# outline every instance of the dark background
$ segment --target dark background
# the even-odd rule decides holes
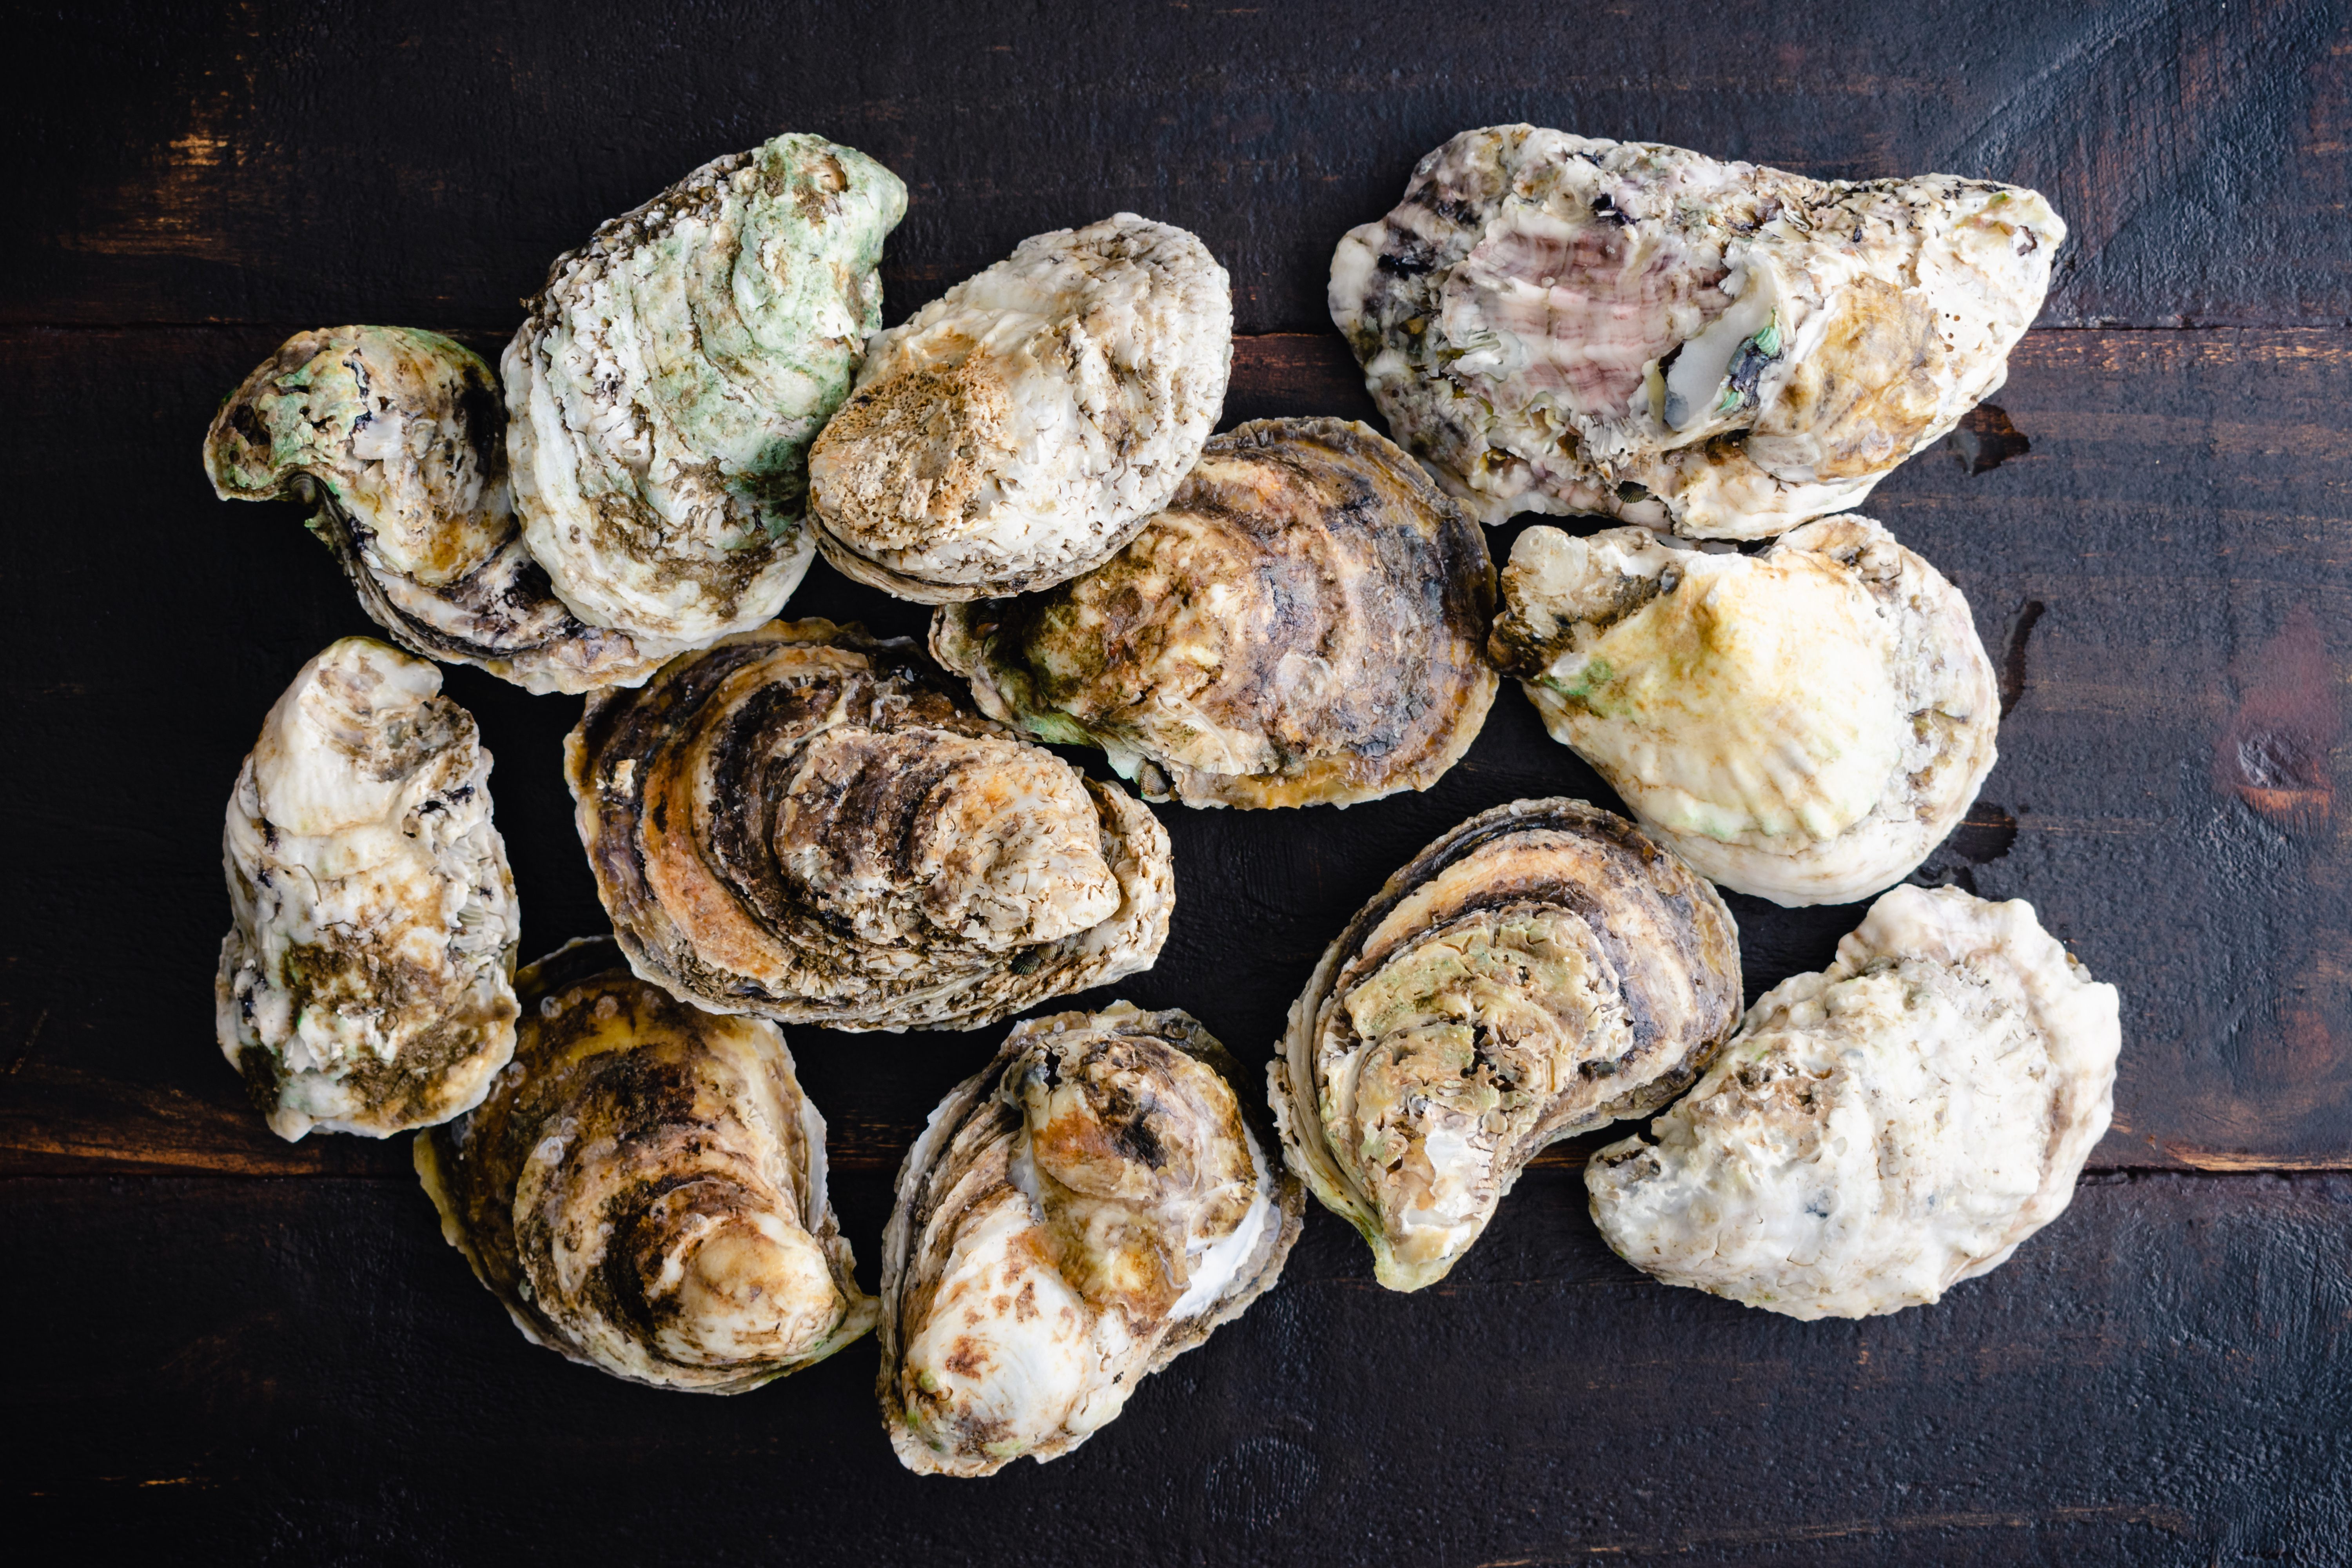
[[[2352,520],[2352,17],[2343,4],[1682,5],[378,5],[190,3],[17,9],[0,103],[8,211],[0,258],[0,440],[14,482],[0,545],[8,889],[0,959],[0,1207],[8,1247],[5,1540],[111,1559],[137,1550],[269,1562],[594,1561],[1544,1564],[1655,1557],[1710,1563],[2347,1563],[2352,1531],[2352,816],[2340,822]],[[1240,333],[1227,416],[1370,412],[1320,302],[1331,245],[1396,201],[1414,160],[1457,130],[1517,119],[1849,177],[1946,171],[2036,184],[2074,226],[2047,307],[1990,407],[1884,483],[1866,507],[1967,591],[2011,704],[1984,798],[1921,877],[2024,899],[2125,1001],[2116,1119],[2072,1209],[1993,1275],[1894,1318],[1806,1325],[1649,1281],[1607,1254],[1585,1216],[1579,1142],[1547,1154],[1448,1282],[1408,1299],[1378,1289],[1353,1234],[1318,1209],[1278,1289],[1140,1391],[1123,1417],[1067,1459],[971,1482],[905,1475],[880,1434],[870,1347],[730,1400],[639,1390],[528,1346],[445,1245],[399,1142],[269,1137],[209,1037],[222,804],[264,712],[299,663],[334,637],[373,630],[295,508],[214,501],[196,449],[216,401],[293,330],[369,320],[449,331],[493,356],[553,256],[700,162],[788,129],[819,131],[877,155],[908,181],[911,206],[884,260],[891,321],[1036,232],[1129,208],[1195,229],[1232,271]],[[1340,811],[1160,813],[1176,843],[1181,904],[1159,966],[1104,994],[1192,1010],[1247,1061],[1263,1061],[1320,945],[1412,850],[1475,809],[1527,794],[1608,795],[1507,689],[1473,753],[1430,793]],[[998,1037],[794,1032],[803,1079],[832,1122],[838,1205],[870,1285],[895,1163],[930,1106]],[[481,719],[532,955],[605,925],[572,828],[556,751],[579,706],[450,668],[446,688]],[[1826,960],[1857,908],[1787,911],[1737,896],[1749,994]],[[817,567],[789,608],[917,634],[924,617]]]

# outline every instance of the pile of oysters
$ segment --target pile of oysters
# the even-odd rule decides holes
[[[1520,125],[1465,131],[1422,160],[1397,207],[1339,241],[1329,305],[1394,438],[1333,418],[1260,419],[1216,435],[1233,350],[1230,279],[1197,236],[1129,214],[1038,237],[887,331],[876,268],[907,193],[874,159],[805,133],[709,163],[557,260],[498,369],[429,331],[360,325],[298,333],[225,401],[203,452],[223,498],[297,497],[390,642],[346,637],[307,663],[268,714],[230,796],[224,848],[234,913],[216,982],[218,1041],[278,1134],[415,1132],[415,1164],[452,1242],[530,1341],[640,1384],[721,1394],[755,1388],[877,1331],[883,1424],[908,1468],[965,1476],[1064,1454],[1119,1413],[1138,1384],[1274,1287],[1313,1194],[1362,1234],[1382,1285],[1413,1291],[1447,1275],[1542,1148],[1570,1134],[1655,1116],[1586,1165],[1592,1215],[1612,1247],[1651,1275],[1801,1318],[1892,1312],[1991,1268],[2062,1210],[2112,1110],[2119,1005],[2019,903],[1904,883],[1960,819],[1995,761],[1994,676],[1960,591],[1876,521],[1844,511],[1994,389],[2043,296],[2065,226],[2033,191],[1948,176],[1843,183]],[[1631,815],[1564,797],[1502,802],[1444,834],[1391,877],[1308,973],[1263,1079],[1184,1012],[1034,1010],[1152,966],[1176,909],[1170,832],[1151,806],[1342,807],[1432,785],[1467,752],[1507,675]],[[870,1296],[828,1199],[825,1132],[780,1027],[992,1029],[1019,1016],[907,1151]],[[563,752],[579,834],[613,928],[518,969],[518,906],[475,720],[441,692],[436,659],[587,701]],[[1876,899],[1826,971],[1786,978],[1743,1014],[1738,931],[1718,887],[1793,906]],[[927,648],[783,609],[817,552],[850,578],[935,608]],[[1526,529],[1497,578],[1483,528],[1528,511],[1611,519],[1598,532]],[[1098,751],[1113,783],[1045,744]]]

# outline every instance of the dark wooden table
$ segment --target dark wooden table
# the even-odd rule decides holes
[[[2352,597],[2352,23],[2339,0],[2026,6],[1976,0],[1843,5],[1014,5],[91,4],[17,12],[5,130],[9,219],[0,272],[0,441],[16,498],[2,532],[9,888],[0,1032],[9,1552],[257,1561],[1547,1564],[1614,1558],[1735,1563],[2341,1563],[2352,1560],[2352,802],[2340,820]],[[1519,119],[1850,177],[1944,170],[2038,185],[2074,227],[2046,309],[1990,407],[1882,485],[1869,508],[1966,589],[2011,705],[1984,799],[1922,876],[2028,900],[2126,1004],[2117,1116],[2070,1211],[1995,1274],[1896,1317],[1807,1325],[1644,1279],[1597,1242],[1571,1144],[1549,1154],[1451,1280],[1409,1299],[1376,1289],[1354,1236],[1318,1210],[1276,1291],[1158,1379],[1078,1455],[976,1482],[913,1479],[896,1466],[872,1408],[870,1349],[730,1401],[632,1388],[526,1345],[442,1241],[401,1142],[270,1138],[210,1039],[223,801],[264,711],[302,658],[368,623],[294,509],[215,503],[196,457],[215,402],[292,330],[356,321],[426,325],[494,353],[554,255],[699,162],[791,128],[819,131],[881,157],[912,194],[885,263],[891,321],[1034,232],[1129,208],[1195,229],[1232,270],[1240,332],[1227,416],[1370,412],[1321,304],[1337,235],[1393,204],[1416,157],[1460,128]],[[1162,962],[1118,994],[1194,1011],[1246,1059],[1263,1060],[1319,945],[1412,849],[1475,809],[1526,794],[1606,794],[1507,690],[1473,753],[1431,794],[1339,812],[1162,814],[1176,842],[1181,901]],[[839,1207],[871,1276],[892,1171],[914,1127],[995,1036],[849,1037],[801,1029],[792,1044],[832,1128]],[[570,824],[556,749],[579,708],[455,668],[446,688],[481,718],[532,955],[604,924]],[[1786,912],[1738,897],[1750,993],[1825,960],[1855,909]],[[922,617],[816,568],[793,607],[909,633]]]

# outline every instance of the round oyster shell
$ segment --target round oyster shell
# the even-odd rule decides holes
[[[1146,806],[961,705],[953,684],[907,640],[877,641],[855,627],[814,620],[772,624],[671,661],[640,691],[596,695],[565,743],[567,778],[602,898],[635,972],[704,1007],[855,1030],[982,1026],[1048,998],[1148,969],[1165,941],[1174,895],[1168,835]]]
[[[884,1243],[879,1400],[894,1449],[912,1471],[986,1476],[1025,1453],[1042,1463],[1066,1453],[1118,1414],[1139,1382],[1234,1318],[1274,1283],[1301,1228],[1305,1194],[1273,1156],[1262,1111],[1237,1091],[1239,1064],[1185,1012],[1147,1013],[1120,1002],[1098,1014],[1066,1013],[1016,1025],[991,1065],[949,1094],[904,1162]]]
[[[1990,1271],[2065,1208],[2088,1152],[2108,1128],[2120,1038],[2118,992],[2091,980],[2021,901],[1986,902],[1958,889],[1902,887],[1881,897],[1825,972],[1793,976],[1759,1000],[1734,1041],[1692,1092],[1640,1135],[1601,1150],[1585,1172],[1593,1217],[1612,1247],[1655,1277],[1802,1319],[1869,1316],[1936,1301],[1955,1282]]]
[[[1440,1280],[1477,1238],[1528,1163],[1549,1143],[1621,1118],[1649,1114],[1696,1079],[1732,1034],[1741,994],[1737,925],[1712,888],[1626,820],[1571,799],[1517,801],[1469,818],[1398,871],[1327,951],[1297,1001],[1267,1079],[1286,1161],[1323,1203],[1364,1235],[1383,1286],[1411,1291]]]
[[[503,844],[491,820],[490,755],[479,746],[472,716],[439,693],[439,671],[378,641],[354,637],[339,640],[306,664],[274,706],[241,769],[227,806],[223,857],[234,915],[215,980],[217,1040],[276,1133],[292,1142],[317,1127],[381,1138],[448,1119],[476,1105],[514,1050],[513,968],[520,918]]]
[[[515,501],[529,545],[563,602],[584,622],[690,647],[770,619],[802,580],[814,551],[803,522],[808,444],[847,392],[864,338],[880,326],[879,249],[906,208],[903,184],[873,159],[811,134],[788,134],[705,165],[644,205],[601,226],[588,245],[559,258],[503,358]]]
[[[1829,183],[1660,145],[1617,142],[1518,124],[1465,132],[1421,160],[1398,208],[1343,237],[1331,264],[1329,305],[1397,438],[1487,523],[1521,512],[1605,513],[1698,537],[1756,538],[1858,504],[1883,475],[1942,434],[2005,380],[2007,354],[2038,311],[2066,227],[2037,192],[1951,176]]]
[[[825,1358],[874,1326],[876,1304],[860,1292],[827,1195],[824,1120],[802,1090],[781,1031],[765,1020],[715,1015],[679,1002],[629,973],[612,941],[577,941],[517,975],[522,1014],[514,1061],[468,1116],[420,1134],[413,1147],[418,1174],[440,1213],[444,1233],[532,1342],[635,1383],[698,1393],[741,1393]]]
[[[565,607],[528,551],[509,499],[503,405],[488,367],[466,347],[433,333],[399,327],[346,326],[298,333],[247,377],[216,414],[204,443],[205,468],[220,499],[258,500],[290,495],[318,506],[308,527],[333,550],[368,614],[401,645],[426,658],[473,664],[534,692],[580,692],[607,684],[637,682],[685,645],[584,625]]]
[[[1081,228],[1030,237],[1007,259],[961,284],[872,342],[854,395],[818,439],[809,467],[820,548],[844,574],[906,598],[935,604],[1024,592],[1066,580],[1109,559],[1167,502],[1202,449],[1221,410],[1231,361],[1232,311],[1228,274],[1190,232],[1124,213]]]
[[[1646,828],[1715,882],[1788,906],[1853,901],[1902,879],[1956,826],[1995,762],[1999,704],[1994,674],[1961,592],[1873,520],[1849,515],[1801,526],[1757,556],[1693,548],[1633,527],[1576,539],[1547,526],[1527,529],[1513,548],[1491,646],[1497,665],[1520,679],[1553,736],[1600,771]]]

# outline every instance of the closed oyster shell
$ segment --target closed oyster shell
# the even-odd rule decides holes
[[[227,807],[223,856],[234,915],[215,980],[217,1040],[276,1133],[292,1142],[315,1127],[381,1137],[449,1119],[477,1104],[513,1052],[516,1004],[510,983],[520,920],[503,844],[491,820],[490,755],[479,746],[472,716],[439,693],[438,670],[373,638],[340,639],[305,665],[272,709],[241,769]]]
[[[2088,1153],[2109,1126],[2120,1037],[2118,992],[2090,976],[2039,924],[2029,903],[1983,901],[1958,889],[1902,887],[1881,897],[1825,972],[1793,976],[1759,1000],[1734,1041],[1692,1092],[1640,1135],[1601,1150],[1585,1171],[1593,1216],[1612,1247],[1657,1278],[1802,1319],[1869,1316],[1935,1301],[1956,1282],[1990,1271],[2065,1208]]]
[[[421,1181],[441,1214],[443,1231],[531,1342],[632,1382],[692,1392],[740,1394],[824,1358],[873,1327],[876,1304],[860,1292],[827,1195],[824,1121],[799,1086],[791,1055],[773,1023],[698,1010],[630,974],[613,942],[574,942],[516,976],[523,1011],[514,1059],[484,1101],[462,1119],[419,1134],[413,1152]]]
[[[1146,1013],[1120,1002],[1098,1014],[1066,1013],[1017,1024],[989,1067],[949,1093],[904,1161],[884,1244],[879,1400],[894,1449],[910,1470],[965,1476],[989,1475],[1024,1453],[1042,1463],[1068,1452],[1117,1415],[1140,1381],[1235,1317],[1274,1283],[1303,1224],[1304,1191],[1269,1153],[1271,1130],[1238,1085],[1239,1064],[1185,1012]]]
[[[1482,647],[1494,604],[1493,572],[1480,530],[1443,497],[1402,452],[1362,425],[1328,418],[1254,421],[1213,439],[1172,500],[1117,557],[1085,575],[1038,595],[942,606],[932,621],[931,647],[945,667],[969,678],[981,710],[1052,742],[1097,744],[1149,799],[1246,807],[1355,803],[1433,784],[1475,741],[1497,684]]]
[[[908,599],[940,604],[1043,588],[1096,567],[1119,550],[1169,499],[1198,457],[1221,411],[1231,358],[1232,313],[1228,274],[1190,232],[1124,213],[1084,227],[1032,237],[1007,259],[961,284],[872,342],[854,395],[819,437],[809,466],[820,548],[844,574]]]
[[[583,840],[621,944],[637,973],[700,1006],[853,1030],[982,1026],[1045,999],[1148,969],[1165,940],[1174,896],[1168,835],[1145,806],[962,706],[950,681],[910,644],[812,620],[773,624],[671,661],[640,691],[594,696],[565,744],[566,769]]]
[[[1559,798],[1514,802],[1468,819],[1401,868],[1329,947],[1291,1011],[1279,1054],[1268,1067],[1269,1094],[1288,1166],[1370,1244],[1378,1279],[1391,1289],[1414,1290],[1441,1279],[1480,1235],[1529,1160],[1549,1143],[1618,1119],[1650,1113],[1695,1080],[1731,1035],[1741,994],[1737,925],[1712,888],[1629,822],[1578,801]]]
[[[2066,227],[2037,192],[1950,176],[1830,183],[1655,144],[1623,143],[1517,124],[1464,132],[1422,160],[1398,208],[1343,237],[1332,261],[1328,303],[1397,438],[1487,523],[1524,511],[1611,514],[1696,537],[1763,538],[1861,502],[1877,480],[2003,384],[2007,354],[2038,311]]]
[[[803,524],[808,444],[847,392],[866,337],[880,326],[879,249],[906,208],[903,184],[872,158],[810,134],[788,134],[704,165],[644,205],[601,226],[587,245],[559,258],[503,358],[514,497],[530,552],[549,573],[554,591],[582,621],[689,647],[771,619],[801,581],[814,550]]]
[[[427,658],[475,665],[534,692],[580,692],[607,684],[637,682],[684,645],[584,625],[557,597],[525,546],[509,496],[503,404],[488,365],[464,346],[430,332],[399,327],[348,326],[296,333],[226,400],[205,436],[205,468],[221,499],[255,500],[291,496],[318,505],[308,527],[334,551],[368,615],[404,647]]]
[[[1851,901],[1907,876],[1958,824],[1995,762],[1999,704],[1994,675],[1961,592],[1873,520],[1849,515],[1798,527],[1759,555],[1698,550],[1629,527],[1577,540],[1548,526],[1527,529],[1513,548],[1491,646],[1497,665],[1520,679],[1553,736],[1595,766],[1648,829],[1715,882],[1788,906]]]

